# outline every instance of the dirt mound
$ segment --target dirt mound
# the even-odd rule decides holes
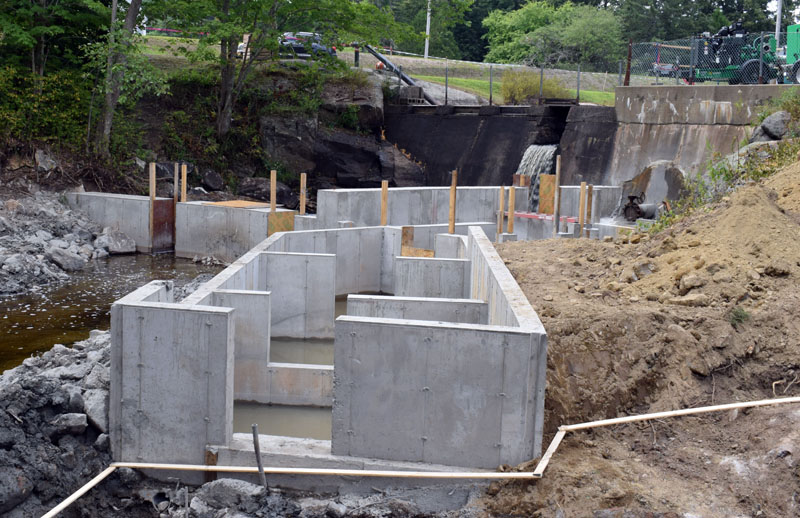
[[[748,185],[717,204],[653,237],[636,235],[624,242],[602,242],[579,239],[500,244],[498,250],[548,330],[548,362],[545,428],[551,434],[560,425],[618,416],[779,396],[800,395],[800,325],[798,321],[800,260],[800,226],[794,215],[784,211],[775,192],[761,185]],[[797,405],[740,414],[666,420],[569,435],[541,482],[526,487],[512,484],[496,488],[495,496],[487,500],[487,509],[494,515],[521,516],[643,516],[647,513],[687,513],[705,516],[754,516],[764,508],[779,516],[797,515],[800,439],[796,431],[800,416]],[[770,481],[756,490],[752,478]],[[796,453],[775,452],[780,444]]]
[[[796,214],[800,214],[800,162],[799,162],[785,168],[764,181],[764,185],[774,190],[778,196],[777,202],[779,206],[785,210]]]

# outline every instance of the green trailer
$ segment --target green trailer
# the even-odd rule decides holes
[[[748,38],[745,33],[731,36],[708,36],[695,39],[691,51],[691,59],[694,82],[712,81],[733,84],[753,84],[783,77],[782,69],[776,54],[776,42],[774,36],[770,35]]]

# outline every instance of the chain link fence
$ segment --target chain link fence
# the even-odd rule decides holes
[[[777,40],[774,33],[735,34],[726,36],[704,35],[686,39],[634,44],[631,50],[631,74],[650,75],[654,83],[667,84],[692,84],[701,83],[734,84],[798,83],[800,49],[800,33],[794,31],[779,33]]]

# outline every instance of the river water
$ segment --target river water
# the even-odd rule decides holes
[[[137,255],[112,256],[107,259],[91,261],[84,270],[72,273],[68,282],[57,286],[33,288],[27,295],[4,298],[0,298],[0,372],[18,365],[32,354],[47,351],[56,343],[67,344],[88,338],[90,329],[108,329],[110,325],[110,306],[116,300],[152,280],[174,280],[177,287],[181,286],[203,273],[218,273],[222,267],[204,265],[185,259],[179,259],[170,254],[148,255]]]

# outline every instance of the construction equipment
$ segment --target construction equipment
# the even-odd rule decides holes
[[[690,80],[694,82],[715,81],[726,81],[730,84],[752,84],[763,83],[778,78],[783,79],[783,71],[776,53],[776,40],[772,34],[749,38],[740,21],[730,26],[724,27],[714,35],[705,33],[694,39],[691,51],[691,62],[692,76]]]

